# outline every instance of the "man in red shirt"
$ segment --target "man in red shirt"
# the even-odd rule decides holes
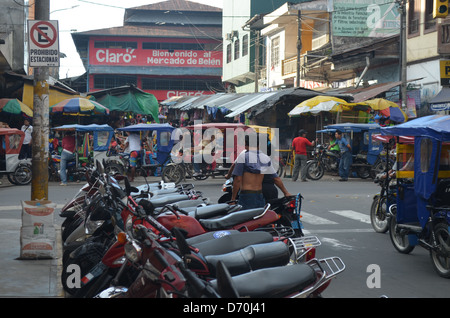
[[[293,140],[292,144],[292,148],[295,152],[295,162],[293,171],[292,180],[295,181],[298,179],[299,171],[301,171],[301,181],[306,183],[306,168],[305,170],[307,159],[307,151],[306,146],[315,146],[315,141],[310,142],[306,137],[307,132],[303,129],[298,131],[298,136]]]

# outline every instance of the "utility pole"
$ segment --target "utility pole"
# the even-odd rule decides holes
[[[400,75],[401,85],[400,96],[402,105],[402,109],[405,110],[407,105],[407,91],[406,87],[407,77],[407,40],[406,17],[406,0],[396,0],[399,6],[400,16]]]
[[[48,82],[49,74],[49,66],[40,66],[34,68],[34,85],[33,108],[32,159],[32,179],[31,200],[48,200],[48,153],[49,147],[48,143],[49,137],[49,86]],[[49,20],[50,5],[49,0],[35,0],[35,20]]]
[[[301,35],[301,10],[298,10],[297,19],[298,25],[298,29],[297,48],[297,63],[296,77],[297,84],[296,82],[296,87],[300,87],[300,81],[301,57],[302,42]]]
[[[255,77],[255,92],[256,94],[259,90],[259,76],[260,66],[259,62],[260,58],[259,56],[260,50],[260,30],[256,30],[255,52],[255,63],[254,67]]]

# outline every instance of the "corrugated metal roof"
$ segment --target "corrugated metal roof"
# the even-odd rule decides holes
[[[72,33],[72,37],[91,36],[119,36],[142,37],[165,37],[188,38],[213,38],[222,39],[222,27],[209,27],[211,26],[199,27],[173,26],[163,26],[124,26],[101,29]]]
[[[165,11],[169,10],[184,11],[211,12],[222,12],[222,9],[220,8],[198,3],[190,1],[180,0],[167,0],[169,1],[158,2],[158,3],[129,8],[127,10],[131,9],[132,10],[158,10]]]

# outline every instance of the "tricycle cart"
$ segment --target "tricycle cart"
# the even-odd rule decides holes
[[[0,128],[0,175],[6,175],[8,179],[12,184],[19,185],[26,185],[30,183],[32,179],[31,159],[25,159],[19,160],[19,155],[24,139],[24,132],[14,128]]]
[[[429,250],[433,266],[439,275],[446,278],[450,278],[450,145],[450,116],[432,115],[415,119],[399,125],[381,128],[381,135],[406,136],[414,137],[414,144],[406,144],[397,139],[397,205],[395,213],[390,222],[390,237],[395,248],[402,253],[410,253],[417,244]]]

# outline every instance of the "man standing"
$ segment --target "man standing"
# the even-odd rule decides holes
[[[25,135],[21,150],[20,149],[19,159],[24,159],[31,158],[32,156],[32,136],[33,128],[30,123],[30,119],[24,119],[24,124],[21,128],[21,129],[25,134]]]
[[[306,170],[305,170],[307,159],[307,151],[306,146],[315,146],[315,141],[310,142],[306,137],[306,130],[302,129],[298,131],[298,136],[293,140],[292,144],[292,148],[295,152],[295,161],[292,178],[292,181],[296,181],[298,179],[299,171],[301,171],[301,181],[306,183]]]
[[[339,164],[339,174],[342,178],[338,180],[340,181],[347,181],[348,179],[351,163],[352,165],[352,158],[351,145],[343,135],[341,131],[337,130],[335,134],[336,139],[335,144],[329,144],[329,148],[333,147],[336,143],[339,147],[341,152],[341,156]]]
[[[272,165],[270,157],[258,150],[256,145],[251,147],[249,140],[249,136],[245,136],[245,144],[246,150],[239,154],[234,164],[234,168],[232,174],[234,178],[233,183],[232,201],[236,200],[237,195],[239,191],[239,198],[238,202],[242,207],[242,209],[248,209],[264,207],[265,203],[262,186],[264,175],[269,174],[273,176],[275,184],[281,189],[285,196],[291,196],[280,179],[277,175],[275,170]]]
[[[75,135],[74,137],[73,132],[70,131],[66,133],[66,134],[62,140],[62,148],[60,164],[60,175],[61,181],[60,185],[62,186],[66,186],[67,184],[67,171],[66,173],[67,166],[67,162],[68,162],[74,159],[74,153],[76,144],[75,139]]]

